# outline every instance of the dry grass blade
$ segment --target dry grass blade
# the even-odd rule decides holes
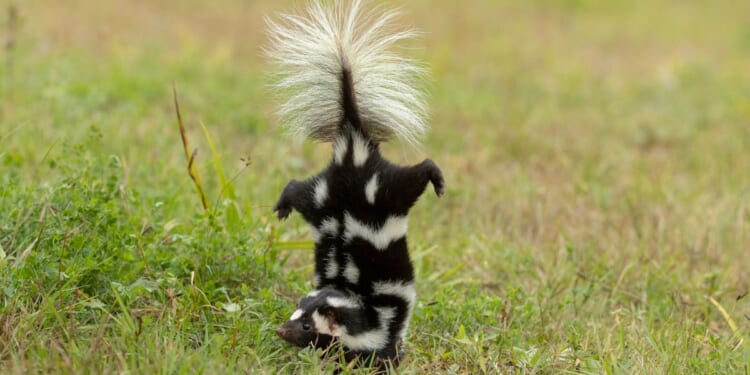
[[[718,309],[722,316],[729,326],[733,333],[733,334],[738,341],[737,347],[746,345],[743,338],[739,332],[739,328],[735,322],[721,304],[712,297],[709,296],[708,298],[711,303]]]
[[[173,97],[177,119],[182,141],[185,154],[188,164],[188,173],[195,185],[200,197],[202,206],[206,212],[209,208],[204,190],[203,189],[200,177],[194,167],[194,162],[197,151],[196,149],[189,153],[190,147],[189,142],[181,115],[177,96],[176,87],[173,86]]]

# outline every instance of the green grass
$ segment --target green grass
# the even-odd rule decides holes
[[[425,193],[410,218],[410,241],[419,292],[402,373],[646,373],[748,373],[750,358],[750,190],[750,2],[511,1],[388,1],[404,7],[403,21],[426,32],[411,53],[431,66],[432,129],[421,151],[390,143],[384,153],[404,165],[429,155],[443,168],[449,188],[443,200]],[[300,217],[278,224],[270,209],[286,181],[316,173],[330,158],[329,146],[290,141],[276,128],[261,51],[264,14],[292,7],[291,2],[177,1],[116,3],[81,0],[73,2],[16,1],[20,18],[10,35],[3,2],[2,35],[16,44],[3,52],[0,124],[0,373],[310,373],[330,371],[336,364],[282,343],[273,332],[311,287],[310,235]],[[172,102],[172,84],[178,89],[182,114],[211,210],[204,210],[189,176]]]

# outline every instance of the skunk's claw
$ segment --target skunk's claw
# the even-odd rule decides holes
[[[443,196],[445,192],[445,182],[442,176],[438,176],[440,177],[431,180],[432,184],[433,184],[435,193],[439,198]]]
[[[441,171],[437,165],[433,161],[428,159],[430,167],[430,181],[433,185],[435,193],[438,197],[442,197],[445,192],[445,181]]]
[[[291,213],[292,212],[292,208],[287,206],[282,206],[278,203],[274,208],[274,212],[276,212],[279,220],[283,220],[287,218]]]
[[[291,213],[293,209],[292,198],[297,190],[296,187],[299,183],[295,180],[291,180],[285,187],[282,192],[276,204],[272,210],[277,213],[279,221],[280,220],[286,219]]]

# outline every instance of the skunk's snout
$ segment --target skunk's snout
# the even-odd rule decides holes
[[[289,333],[288,329],[281,327],[279,328],[277,328],[276,332],[278,336],[284,339],[289,335]]]

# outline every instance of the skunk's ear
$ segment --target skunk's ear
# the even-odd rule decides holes
[[[330,324],[337,324],[338,322],[338,316],[337,312],[335,308],[331,306],[325,306],[321,308],[320,307],[320,312],[325,318],[328,322]]]

